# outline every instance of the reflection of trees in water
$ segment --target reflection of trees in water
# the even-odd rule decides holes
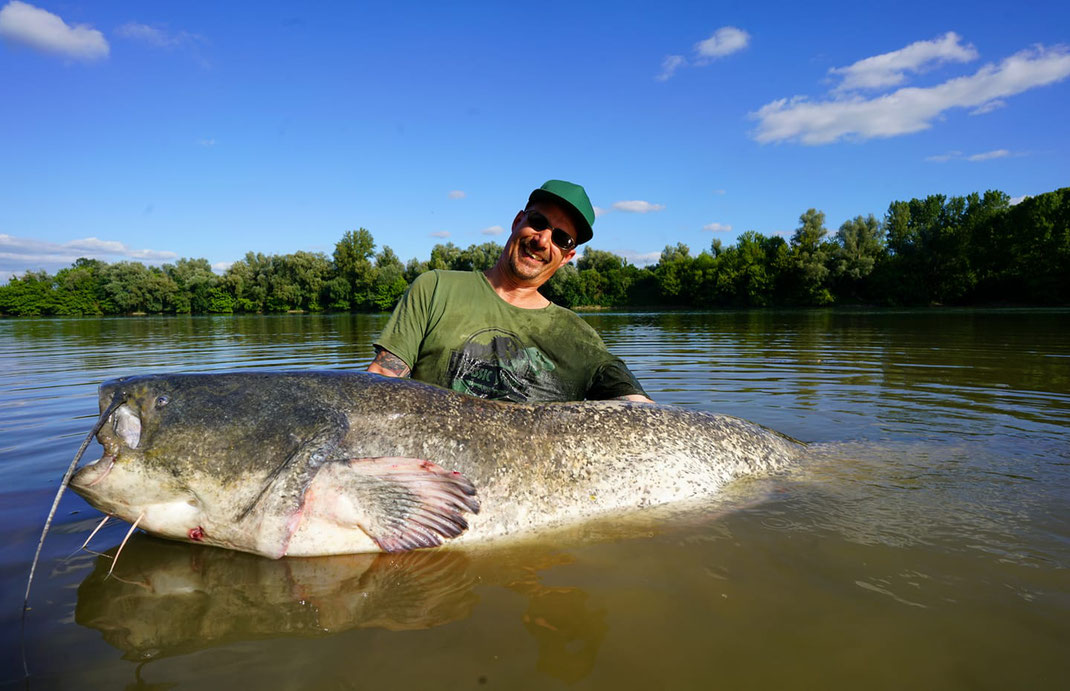
[[[584,318],[599,331],[613,352],[624,358],[644,382],[661,378],[687,376],[689,388],[718,387],[722,382],[771,395],[793,396],[792,405],[818,407],[826,387],[883,387],[882,396],[911,396],[918,386],[946,386],[970,390],[985,398],[995,384],[1022,391],[1064,392],[1070,389],[1070,370],[1064,366],[1065,344],[1065,313],[1057,310],[801,310],[797,311],[755,310],[751,311],[589,314]],[[49,365],[69,369],[114,371],[117,364],[130,369],[201,369],[223,366],[361,366],[372,357],[371,343],[385,323],[385,315],[349,314],[275,314],[271,315],[20,319],[2,322],[6,335],[37,350],[52,353]],[[952,395],[942,400],[954,406],[957,399]],[[17,364],[25,356],[11,352]]]
[[[426,550],[393,555],[365,554],[317,558],[270,560],[240,552],[169,542],[138,534],[126,545],[112,576],[108,576],[113,551],[97,559],[93,572],[79,585],[75,619],[79,625],[95,629],[128,660],[148,661],[251,641],[283,637],[325,637],[356,629],[382,629],[396,632],[435,628],[469,618],[479,600],[476,586],[502,586],[529,599],[522,623],[538,647],[537,671],[570,682],[586,677],[594,667],[598,649],[607,632],[606,610],[590,608],[586,591],[570,587],[548,587],[541,583],[539,572],[570,562],[568,555],[544,549],[496,550],[474,553],[449,550]]]
[[[302,367],[347,365],[355,368],[367,363],[373,355],[371,343],[385,323],[386,315],[350,314],[271,314],[273,315],[133,317],[10,320],[4,324],[10,337],[36,348],[58,348],[53,357],[68,369],[107,370],[120,363],[131,369],[195,368],[204,369],[214,366],[284,366],[290,363]]]
[[[830,405],[842,411],[895,422],[947,418],[949,412],[974,417],[996,413],[1041,423],[1051,406],[1050,394],[1070,391],[1070,368],[1066,368],[1065,311],[1036,309],[990,310],[779,310],[697,313],[586,315],[587,320],[602,333],[611,349],[621,355],[656,399],[684,404],[700,402],[725,412],[726,402],[759,400],[767,408],[787,407],[826,414]],[[1017,392],[1013,406],[1006,398],[1006,391]],[[673,392],[671,397],[657,396],[658,391]],[[749,409],[743,416],[755,417]]]

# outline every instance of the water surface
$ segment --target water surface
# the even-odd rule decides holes
[[[100,516],[75,495],[65,497],[43,554],[24,636],[18,618],[30,559],[59,478],[97,415],[95,388],[101,380],[134,373],[311,368],[363,369],[384,315],[311,315],[0,321],[0,517],[3,521],[0,682],[21,688],[228,688],[241,684],[283,689],[396,687],[471,688],[1065,688],[1070,680],[1070,439],[1070,312],[1054,310],[948,311],[911,312],[771,312],[674,314],[599,314],[586,317],[660,402],[741,416],[810,443],[805,458],[783,474],[736,483],[702,511],[601,522],[538,540],[495,548],[279,561],[135,536],[110,577],[111,559],[78,549]],[[127,526],[112,523],[94,538],[91,549],[113,553]],[[22,644],[30,676],[24,680]]]

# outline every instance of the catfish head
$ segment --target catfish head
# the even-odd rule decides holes
[[[369,453],[362,433],[350,431],[351,401],[360,397],[368,375],[303,372],[147,375],[106,381],[99,390],[100,417],[97,438],[104,450],[100,459],[85,466],[72,477],[70,486],[93,506],[162,537],[225,547],[274,557],[404,550],[434,546],[467,530],[463,514],[480,510],[472,484],[459,473],[447,470],[426,459]]]
[[[71,487],[92,505],[102,511],[132,523],[140,519],[140,525],[149,532],[165,537],[198,541],[203,533],[203,503],[189,475],[183,472],[182,463],[168,462],[161,455],[167,440],[159,438],[161,429],[179,415],[168,415],[168,407],[177,393],[166,377],[149,377],[117,378],[101,385],[98,393],[101,415],[107,415],[96,437],[103,448],[102,456],[77,471],[71,480]]]

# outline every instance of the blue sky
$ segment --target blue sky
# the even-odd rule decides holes
[[[220,269],[248,252],[330,251],[345,230],[364,227],[403,259],[428,257],[433,244],[499,242],[530,190],[552,177],[584,184],[600,214],[591,246],[616,252],[640,264],[654,260],[665,245],[683,241],[696,253],[718,238],[728,245],[744,230],[790,234],[807,207],[825,211],[830,231],[857,214],[882,216],[891,200],[998,189],[1018,198],[1070,185],[1070,2],[730,3],[288,3],[93,2],[0,0],[0,281],[29,269],[58,270],[80,256],[160,262],[202,256]]]

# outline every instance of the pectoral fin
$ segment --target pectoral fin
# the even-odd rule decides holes
[[[399,552],[418,548],[439,546],[446,539],[457,537],[469,528],[463,513],[479,513],[475,487],[460,473],[447,470],[427,460],[395,457],[352,458],[326,464],[319,470],[309,490],[306,508],[314,510],[319,517],[341,525],[357,526],[385,552]]]

